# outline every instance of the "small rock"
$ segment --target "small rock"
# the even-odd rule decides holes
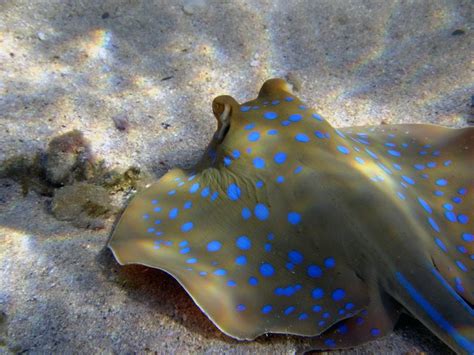
[[[78,130],[74,130],[52,139],[48,146],[47,157],[45,168],[46,179],[52,184],[57,186],[66,185],[76,179],[82,180],[86,178],[93,162],[92,154],[90,150],[89,142],[85,139],[82,133]]]
[[[130,124],[127,117],[124,115],[117,115],[112,118],[116,128],[121,131],[128,131]]]
[[[465,31],[461,29],[457,29],[450,34],[454,36],[464,35],[465,33]]]
[[[110,16],[109,12],[104,12],[101,16],[102,19],[106,19],[110,17]]]
[[[292,85],[294,91],[296,92],[300,91],[302,84],[302,83],[298,75],[293,72],[288,72],[288,73],[285,77],[288,82]]]
[[[40,31],[41,32],[37,32],[37,36],[39,40],[43,41],[47,39],[47,37],[45,33]]]
[[[183,10],[185,14],[190,15],[194,14],[197,11],[202,10],[205,6],[206,8],[206,1],[204,0],[187,0],[183,1]]]

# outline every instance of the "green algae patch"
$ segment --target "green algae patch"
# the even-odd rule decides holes
[[[80,182],[72,185],[66,186],[55,190],[54,196],[51,205],[51,213],[59,220],[71,222],[75,226],[79,228],[99,229],[104,227],[102,220],[112,215],[115,210],[111,203],[111,199],[107,190],[102,187],[84,182]]]
[[[146,183],[152,178],[147,176],[137,167],[130,167],[122,172],[115,169],[108,169],[104,160],[98,159],[93,155],[89,142],[80,130],[73,130],[51,139],[46,151],[41,151],[31,155],[19,155],[0,162],[0,178],[9,178],[20,183],[24,197],[31,191],[44,196],[53,197],[50,212],[59,220],[68,221],[78,228],[100,229],[104,226],[103,219],[107,218],[119,210],[111,204],[111,197],[117,193],[128,194],[134,191],[144,188]]]

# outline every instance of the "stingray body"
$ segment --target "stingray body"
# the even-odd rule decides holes
[[[292,94],[289,85],[281,79],[271,79],[264,84],[257,99],[240,105],[228,95],[214,99],[213,109],[218,121],[218,129],[203,159],[193,171],[174,169],[133,199],[122,216],[109,242],[109,246],[120,264],[141,264],[164,270],[176,278],[206,315],[225,333],[237,339],[252,339],[264,333],[281,333],[311,336],[312,347],[319,349],[351,347],[382,336],[390,332],[402,311],[408,311],[455,351],[474,354],[474,128],[452,129],[429,125],[390,125],[336,129]]]

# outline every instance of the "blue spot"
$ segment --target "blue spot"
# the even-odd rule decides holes
[[[144,220],[148,220],[150,217],[150,215],[148,214],[144,214],[143,217]]]
[[[267,263],[262,263],[259,269],[261,274],[265,277],[271,277],[274,273],[274,268],[271,264]]]
[[[301,219],[301,215],[299,213],[295,212],[289,212],[287,218],[289,223],[293,225],[300,223]]]
[[[386,141],[385,146],[390,147],[396,147],[396,144],[395,144],[391,142],[387,142]]]
[[[211,188],[207,187],[205,188],[201,191],[201,195],[203,198],[207,197],[210,193],[210,189]]]
[[[168,196],[169,194],[171,196],[176,194],[176,190],[172,190],[168,192]]]
[[[432,228],[437,232],[441,231],[440,230],[438,225],[434,219],[430,217],[429,216],[428,220]]]
[[[460,245],[458,246],[457,247],[458,251],[464,254],[467,253],[467,248],[461,245]]]
[[[341,324],[338,328],[338,330],[337,328],[338,333],[342,334],[346,334],[348,332],[348,328],[346,324]]]
[[[300,264],[303,260],[303,255],[299,252],[295,250],[293,250],[288,253],[288,257],[292,263],[296,264]]]
[[[249,209],[246,207],[245,206],[242,210],[241,214],[244,219],[246,220],[250,218],[251,217],[251,213],[250,209]]]
[[[236,281],[232,280],[229,280],[228,279],[227,284],[229,287],[232,287],[236,286],[237,282],[236,284]]]
[[[253,159],[253,163],[255,168],[259,169],[263,169],[265,166],[265,162],[263,158],[257,157]]]
[[[154,223],[158,225],[161,224],[161,220],[155,220],[155,222]]]
[[[428,203],[424,200],[422,198],[418,197],[418,200],[419,202],[426,211],[431,214],[432,212],[432,210]]]
[[[258,141],[260,137],[260,133],[255,131],[253,132],[251,132],[248,136],[248,140],[252,142]]]
[[[437,190],[435,190],[434,193],[436,196],[440,196],[439,197],[444,195],[444,192]]]
[[[238,312],[242,312],[246,310],[246,306],[242,304],[240,304],[236,306],[236,311]]]
[[[317,120],[322,122],[323,120],[323,118],[318,114],[314,113],[313,112],[312,117]]]
[[[436,167],[437,163],[436,165],[436,162],[430,162],[428,163],[427,164],[428,169],[429,168],[433,168]]]
[[[218,192],[217,191],[215,192],[211,195],[211,201],[215,201],[216,200],[218,196]]]
[[[335,129],[335,130],[335,131],[340,137],[345,138],[347,137],[340,131],[341,130]]]
[[[269,135],[274,135],[278,134],[278,130],[274,129],[270,129],[272,130],[268,130],[267,133]]]
[[[190,258],[186,260],[186,263],[193,264],[197,262],[197,258]]]
[[[222,246],[221,242],[217,241],[212,241],[207,244],[207,250],[210,252],[215,252],[221,249]]]
[[[365,161],[361,158],[357,156],[355,159],[358,163],[363,164],[365,164]]]
[[[446,186],[448,183],[446,179],[438,179],[436,182],[437,185],[440,186]]]
[[[281,122],[281,125],[286,127],[287,126],[288,126],[292,123],[290,122],[291,121],[285,120]]]
[[[307,270],[308,275],[313,278],[318,278],[322,276],[322,270],[319,266],[315,265],[310,265]]]
[[[283,164],[285,161],[287,156],[286,153],[282,152],[279,152],[274,155],[274,159],[275,163],[279,164]]]
[[[294,98],[292,97],[285,97],[284,100],[288,102],[294,101]]]
[[[227,274],[227,271],[224,269],[218,269],[214,271],[214,275],[219,276],[223,276]]]
[[[370,331],[371,335],[374,336],[379,336],[381,333],[380,329],[376,328],[372,328]]]
[[[448,166],[453,162],[450,160],[448,160],[444,162],[443,165],[447,167]]]
[[[326,268],[331,268],[335,267],[335,259],[331,257],[324,259],[324,264]]]
[[[330,347],[334,347],[336,344],[336,342],[332,339],[326,339],[324,342],[325,345]]]
[[[345,296],[345,291],[342,289],[337,289],[332,292],[332,297],[334,301],[338,301],[342,300]]]
[[[268,219],[269,215],[269,211],[267,207],[263,204],[260,203],[256,205],[254,211],[255,216],[260,220],[264,220]]]
[[[249,111],[251,108],[250,106],[241,106],[240,109],[240,111],[245,112]]]
[[[454,223],[454,222],[458,221],[456,219],[456,214],[454,212],[450,211],[445,211],[444,216],[445,214],[445,216],[449,221]]]
[[[446,210],[451,211],[453,210],[453,205],[449,203],[445,203],[444,205],[443,203],[443,206]]]
[[[437,238],[435,238],[435,242],[438,246],[441,249],[445,252],[447,252],[447,249],[445,245],[441,239]]]
[[[403,169],[402,168],[399,164],[394,163],[392,164],[395,169],[399,171]]]
[[[354,304],[349,302],[350,303],[346,303],[344,307],[345,307],[346,310],[350,310],[354,308],[355,306]]]
[[[270,305],[264,305],[261,310],[262,313],[267,314],[272,311],[272,308],[274,308]]]
[[[315,134],[317,138],[322,139],[326,138],[325,134],[320,131],[315,131],[314,134]]]
[[[389,151],[388,149],[388,153],[393,156],[398,157],[400,157],[401,154],[398,151],[390,149]]]
[[[181,227],[181,231],[184,232],[188,232],[193,229],[193,223],[191,222],[188,222],[184,223]]]
[[[294,173],[295,174],[297,174],[301,172],[303,168],[302,166],[299,166],[295,168]]]
[[[309,318],[308,314],[306,313],[302,313],[298,316],[298,320],[305,320]]]
[[[271,105],[277,105],[281,102],[278,100],[273,100],[271,103]]]
[[[321,299],[324,295],[324,291],[320,288],[317,288],[313,289],[311,294],[312,296],[312,298],[317,299]]]
[[[184,247],[188,245],[188,241],[183,241],[179,243],[179,247]]]
[[[295,140],[299,142],[305,143],[310,141],[310,139],[307,135],[302,133],[298,133],[295,137]]]
[[[411,185],[414,185],[415,183],[415,181],[411,178],[407,176],[403,175],[402,174],[402,179],[406,182]]]
[[[293,122],[297,122],[301,120],[302,119],[302,115],[300,114],[293,114],[291,115],[290,115],[288,119]]]
[[[457,217],[458,222],[462,224],[467,224],[469,220],[468,216],[463,214],[459,214]]]
[[[151,227],[152,228],[148,228],[147,231],[148,233],[152,233],[155,232],[155,228]]]
[[[321,311],[322,309],[323,308],[319,305],[314,305],[312,308],[313,311],[317,313]]]
[[[392,173],[392,171],[387,167],[383,164],[379,162],[378,165],[383,171],[389,175],[393,174]]]
[[[337,145],[337,149],[343,154],[347,154],[345,155],[349,154],[350,151],[349,150],[347,147],[339,145],[338,147]]]
[[[257,125],[254,123],[250,123],[244,126],[245,131],[246,130],[251,130]]]
[[[289,271],[290,269],[290,271],[294,269],[294,264],[290,262],[289,262],[288,263],[287,262],[285,266]]]
[[[181,255],[182,254],[186,254],[190,252],[190,247],[186,247],[180,250]]]
[[[277,113],[273,112],[265,112],[263,116],[264,116],[265,119],[272,120],[276,119],[278,117]]]
[[[236,245],[239,249],[243,250],[247,250],[251,248],[251,241],[247,236],[243,235],[239,237],[238,237],[236,241]]]
[[[284,311],[284,314],[287,315],[291,314],[296,308],[295,306],[291,306],[287,307]]]
[[[365,148],[365,150],[373,159],[378,160],[378,156],[370,150],[367,148]]]
[[[262,188],[264,184],[263,181],[260,180],[256,182],[256,187],[260,189],[261,188]]]
[[[233,183],[229,185],[227,189],[227,194],[230,200],[231,200],[235,201],[239,199],[241,195],[241,191],[238,185],[237,185]]]
[[[462,235],[462,239],[467,242],[473,242],[474,240],[474,234],[468,233],[463,233]]]
[[[241,155],[240,151],[236,149],[232,151],[232,155],[234,159],[238,159]]]
[[[299,105],[298,108],[302,110],[306,110],[307,109],[306,106],[303,105]]]
[[[251,286],[256,286],[258,283],[258,279],[255,277],[249,277],[248,282]]]
[[[457,190],[458,194],[462,195],[466,195],[467,191],[467,189],[465,188],[461,188]]]
[[[414,166],[416,170],[424,170],[425,168],[426,167],[422,164],[415,164]]]
[[[466,272],[468,271],[467,267],[461,262],[462,261],[456,260],[455,264],[456,262],[456,264],[462,271]]]
[[[452,200],[454,202],[457,204],[459,204],[462,200],[461,198],[456,196],[457,197],[453,197]]]
[[[175,219],[178,215],[179,211],[178,208],[174,208],[170,210],[169,214],[169,218],[171,219]]]
[[[154,210],[154,212],[159,212],[163,209],[160,207],[155,207]]]
[[[405,200],[406,197],[405,196],[402,192],[398,191],[397,193],[398,197],[402,200]]]
[[[194,193],[198,191],[200,186],[199,183],[194,183],[191,187],[189,191],[190,193]]]
[[[223,160],[224,162],[224,166],[226,166],[227,167],[231,165],[232,161],[230,157],[226,156],[226,158],[225,156]]]
[[[264,249],[266,252],[270,252],[272,247],[273,246],[269,243],[265,243],[264,248]]]
[[[238,256],[235,260],[235,263],[239,265],[245,265],[247,262],[247,257],[244,255],[240,255],[242,256]]]

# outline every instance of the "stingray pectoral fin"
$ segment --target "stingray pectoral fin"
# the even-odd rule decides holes
[[[393,329],[400,315],[401,311],[400,305],[396,302],[378,286],[374,285],[371,289],[370,295],[370,302],[365,309],[352,313],[348,309],[347,314],[348,318],[337,323],[320,335],[311,339],[310,343],[313,349],[349,348],[382,337],[390,333]],[[309,349],[300,349],[305,352]]]
[[[164,270],[176,278],[206,315],[225,333],[237,339],[252,339],[264,333],[280,333],[313,336],[319,334],[341,320],[347,318],[347,312],[361,312],[369,303],[367,287],[345,260],[343,251],[333,247],[332,240],[316,241],[313,236],[315,232],[311,216],[306,216],[303,204],[298,207],[299,213],[291,212],[287,199],[263,189],[256,192],[254,183],[209,167],[195,177],[177,169],[170,172],[149,188],[135,196],[120,220],[109,243],[111,249],[119,262],[123,264],[137,263]]]

